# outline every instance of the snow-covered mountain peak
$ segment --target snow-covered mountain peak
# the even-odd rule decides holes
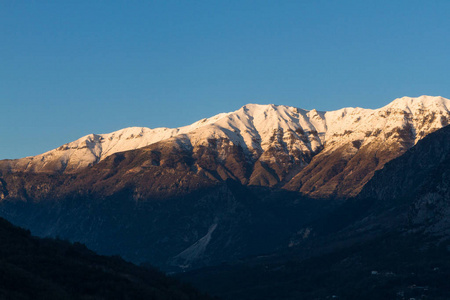
[[[450,115],[450,100],[440,97],[422,96],[416,98],[408,97],[404,97],[396,99],[387,105],[378,109],[350,108],[345,108],[338,110],[325,113],[327,124],[327,136],[326,140],[330,143],[334,142],[339,144],[345,141],[357,140],[364,141],[361,145],[372,142],[375,139],[382,140],[397,139],[400,133],[404,136],[409,135],[411,146],[426,135],[448,124],[448,120]],[[380,136],[379,132],[384,132],[384,134]]]
[[[450,111],[450,100],[444,98],[439,96],[431,96],[423,95],[419,97],[404,97],[398,98],[393,101],[381,109],[394,109],[403,110],[409,113],[415,113],[420,110],[439,111]]]
[[[181,141],[189,147],[209,146],[212,140],[228,140],[231,144],[241,146],[254,160],[266,151],[283,151],[290,156],[294,153],[316,153],[321,150],[326,143],[330,152],[341,144],[356,140],[360,146],[375,140],[394,139],[401,133],[409,136],[413,144],[429,133],[448,124],[450,108],[450,100],[441,97],[421,96],[416,98],[406,97],[399,98],[379,109],[347,108],[326,112],[272,104],[248,104],[233,112],[221,113],[209,118],[202,119],[187,126],[176,128],[163,128],[130,127],[107,134],[91,134],[40,155],[12,161],[10,169],[17,169],[47,172],[58,170],[72,172],[96,163],[115,153],[141,148],[164,140],[173,139]],[[386,131],[385,135],[379,134]]]

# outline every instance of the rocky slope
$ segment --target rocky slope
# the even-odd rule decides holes
[[[398,159],[387,164],[384,169],[379,171],[365,187],[360,196],[362,198],[370,198],[381,207],[404,204],[408,209],[404,211],[404,217],[413,231],[417,231],[440,236],[442,240],[447,239],[450,231],[450,127],[446,127],[428,136]]]

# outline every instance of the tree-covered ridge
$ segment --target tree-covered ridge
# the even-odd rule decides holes
[[[51,239],[42,239],[31,236],[30,232],[14,226],[5,220],[0,218],[0,299],[7,299],[166,299],[181,299],[185,300],[194,299],[211,299],[192,288],[166,276],[157,270],[138,267],[117,257],[100,256],[91,251],[81,244]]]

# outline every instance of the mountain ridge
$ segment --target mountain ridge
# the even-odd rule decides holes
[[[187,171],[214,182],[231,178],[247,185],[276,186],[304,193],[314,197],[346,197],[356,195],[377,169],[381,169],[385,163],[400,155],[428,134],[448,124],[450,119],[450,100],[440,97],[422,96],[417,98],[401,97],[378,109],[348,108],[327,112],[307,110],[286,106],[248,104],[233,112],[220,114],[180,128],[162,128],[150,129],[142,127],[127,128],[108,134],[91,134],[40,155],[13,160],[0,160],[0,172],[4,174],[22,172],[53,174],[75,174],[82,173],[96,165],[108,165],[108,158],[123,156],[126,151],[137,151],[143,155],[155,153],[150,160],[130,171],[135,173],[144,172],[142,166],[159,166],[162,159],[154,159],[170,147],[188,158],[184,166],[185,172],[179,176],[185,177]],[[169,160],[180,160],[171,153]]]
[[[59,147],[40,154],[17,159],[4,159],[7,161],[16,161],[22,159],[29,159],[35,157],[44,157],[56,151],[62,151],[72,149],[81,149],[88,148],[96,157],[94,163],[95,163],[114,153],[137,149],[180,135],[190,133],[205,126],[213,124],[224,118],[236,115],[240,118],[239,112],[250,110],[258,112],[262,107],[266,112],[268,108],[276,109],[281,115],[286,114],[288,110],[295,112],[301,111],[303,115],[308,116],[310,123],[315,127],[311,129],[318,131],[321,136],[326,133],[327,127],[331,127],[333,120],[320,124],[314,122],[314,118],[319,118],[324,119],[327,114],[331,116],[327,119],[333,119],[337,115],[341,114],[342,116],[356,112],[367,112],[371,113],[387,109],[398,109],[408,111],[411,113],[421,109],[428,108],[434,106],[439,102],[441,109],[450,110],[450,104],[449,100],[442,97],[421,96],[416,98],[407,97],[397,98],[390,103],[378,109],[368,109],[357,107],[347,107],[332,111],[318,111],[315,109],[307,110],[289,106],[271,104],[263,105],[251,103],[243,106],[239,109],[235,111],[226,113],[220,113],[211,117],[202,119],[191,124],[177,128],[159,127],[155,128],[139,127],[127,127],[110,133],[102,134],[91,133],[76,140],[65,144]],[[418,102],[418,105],[412,106],[408,105],[408,103]],[[97,149],[99,144],[107,144],[101,149]],[[299,125],[302,127],[309,127],[304,123]],[[139,138],[143,138],[143,140],[135,140]],[[123,143],[118,145],[119,140]],[[333,127],[332,132],[336,131]],[[270,127],[274,127],[272,123]]]

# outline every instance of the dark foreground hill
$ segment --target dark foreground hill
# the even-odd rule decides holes
[[[0,218],[0,299],[134,299],[184,299],[211,299],[195,290],[172,279],[155,270],[140,268],[117,257],[107,257],[97,255],[80,244],[71,244],[62,240],[42,239],[31,236],[30,232],[14,226],[5,220]]]

